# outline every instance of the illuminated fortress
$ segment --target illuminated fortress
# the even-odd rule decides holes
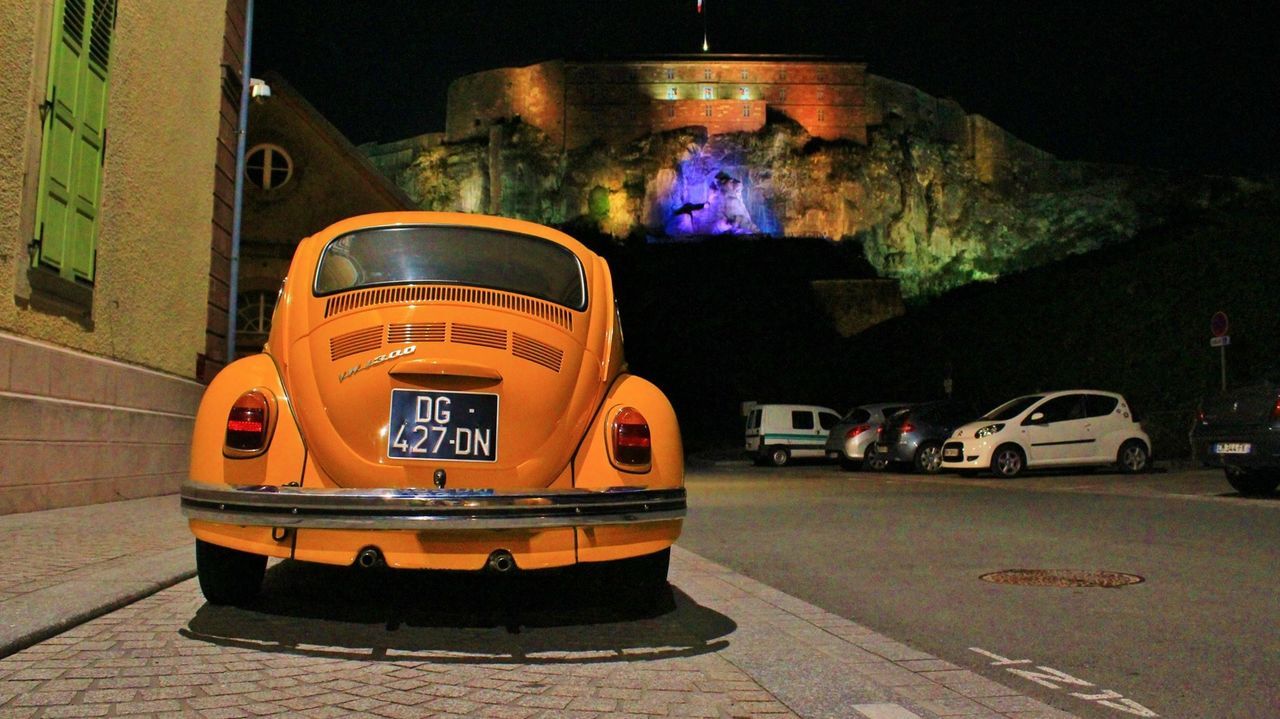
[[[569,150],[599,141],[620,142],[662,131],[692,126],[705,127],[709,134],[756,131],[764,127],[767,112],[775,112],[801,125],[810,136],[829,140],[846,139],[865,144],[868,121],[866,109],[867,80],[865,64],[799,56],[700,56],[624,61],[589,61],[553,60],[525,67],[493,69],[459,78],[451,84],[448,96],[446,140],[457,141],[485,136],[493,123],[517,117],[545,133],[552,141]]]

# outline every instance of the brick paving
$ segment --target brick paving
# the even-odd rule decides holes
[[[673,553],[671,603],[655,610],[617,605],[590,575],[554,573],[526,580],[439,573],[368,572],[287,562],[271,566],[261,601],[246,610],[206,605],[195,581],[186,581],[0,659],[0,717],[94,717],[484,717],[498,719],[705,717],[848,717],[1068,719],[1071,715],[677,548]],[[173,496],[0,518],[5,566],[19,568],[0,583],[0,614],[44,593],[95,568],[191,546]],[[19,566],[19,559],[33,548],[49,561]]]

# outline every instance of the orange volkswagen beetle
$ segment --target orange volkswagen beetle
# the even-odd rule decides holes
[[[232,362],[209,385],[197,414],[189,479],[181,488],[182,508],[196,537],[197,576],[206,599],[215,604],[241,604],[259,593],[268,556],[332,564],[509,572],[607,561],[624,570],[630,592],[653,592],[665,586],[670,551],[686,512],[682,447],[676,418],[668,400],[654,385],[627,372],[609,268],[604,260],[562,232],[528,222],[458,213],[401,212],[365,215],[339,222],[298,244],[263,353]]]

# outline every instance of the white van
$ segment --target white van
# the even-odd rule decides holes
[[[829,432],[839,421],[840,415],[831,408],[811,405],[767,404],[748,403],[743,407],[746,414],[745,447],[747,454],[758,464],[786,465],[792,457],[825,458],[825,445]]]

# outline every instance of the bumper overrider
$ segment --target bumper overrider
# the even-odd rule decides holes
[[[684,518],[687,512],[685,488],[661,489],[627,486],[593,490],[578,489],[523,491],[412,488],[392,489],[321,489],[273,486],[229,486],[185,481],[181,488],[181,509],[188,519],[235,525],[298,528],[398,530],[535,529],[658,522]]]

